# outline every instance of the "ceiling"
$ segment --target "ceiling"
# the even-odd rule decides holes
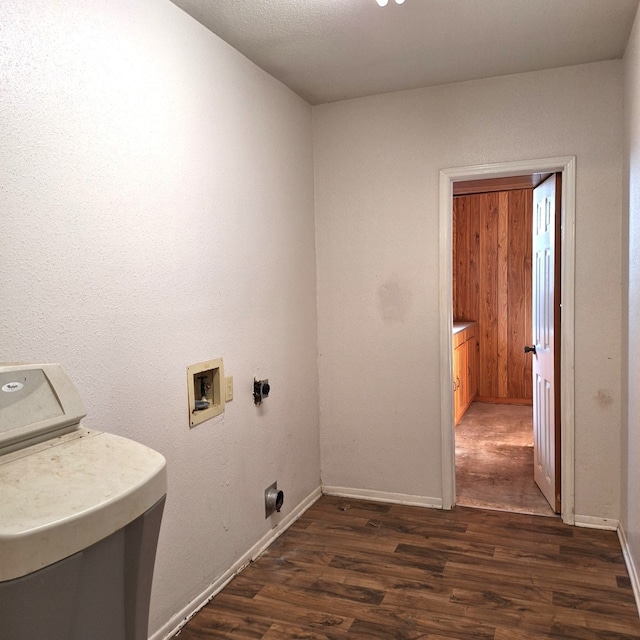
[[[390,0],[386,7],[379,7],[374,0],[171,0],[178,6],[310,103],[316,104],[401,90],[618,58],[622,58],[638,5],[638,0],[407,0],[401,6]]]

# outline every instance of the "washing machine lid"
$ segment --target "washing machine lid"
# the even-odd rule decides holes
[[[77,430],[0,456],[0,582],[15,579],[50,565],[82,550],[118,531],[144,513],[166,494],[166,462],[161,454],[137,442],[112,434],[82,429]]]
[[[0,364],[0,454],[42,440],[59,435],[74,428],[86,414],[82,401],[77,390],[62,368],[60,364]]]

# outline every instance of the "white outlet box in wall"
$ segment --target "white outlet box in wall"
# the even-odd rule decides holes
[[[192,365],[187,368],[188,381],[189,420],[192,427],[218,415],[224,412],[226,391],[221,388],[225,379],[222,358],[212,360]]]

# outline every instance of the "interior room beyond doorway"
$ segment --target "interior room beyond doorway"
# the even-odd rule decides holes
[[[533,452],[532,409],[531,405],[495,404],[473,402],[456,427],[455,439],[456,445],[456,501],[458,505],[509,511],[547,516],[554,516],[553,511],[535,483],[533,473]]]
[[[503,179],[460,182],[453,185],[453,257],[454,381],[456,504],[553,516],[553,511],[534,481],[534,438],[532,412],[532,380],[531,357],[523,348],[532,338],[532,233],[533,189],[547,178],[550,174],[530,174]],[[460,338],[461,321],[471,324]]]

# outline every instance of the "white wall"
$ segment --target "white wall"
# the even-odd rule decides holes
[[[640,474],[640,398],[638,392],[640,388],[640,17],[637,16],[627,48],[624,61],[625,81],[625,193],[624,204],[626,245],[623,252],[627,262],[628,270],[626,281],[625,311],[626,315],[623,325],[623,337],[628,344],[628,348],[623,369],[626,408],[623,435],[621,444],[623,454],[622,493],[623,497],[621,519],[635,570],[636,588],[640,566]]]
[[[83,425],[128,436],[161,451],[168,459],[169,494],[160,538],[152,602],[151,631],[159,628],[269,531],[272,523],[264,518],[263,490],[276,479],[285,493],[284,517],[320,486],[312,136],[311,107],[165,0],[64,0],[4,0],[0,7],[0,361],[60,361],[81,392],[89,414]],[[223,356],[226,374],[234,377],[235,397],[222,416],[190,430],[187,416],[186,366]],[[254,375],[270,378],[271,397],[257,410],[251,396]]]
[[[80,389],[89,413],[84,426],[129,436],[161,451],[169,461],[169,497],[162,527],[153,593],[151,631],[159,628],[217,578],[270,529],[263,515],[262,490],[276,478],[286,493],[285,515],[319,486],[317,344],[319,340],[323,481],[329,485],[437,500],[441,496],[438,313],[438,170],[447,167],[572,154],[577,155],[576,306],[576,509],[579,514],[616,519],[620,515],[621,367],[620,240],[622,177],[622,64],[618,61],[385,95],[315,107],[309,106],[167,2],[5,0],[0,7],[0,259],[0,360],[60,361]],[[223,416],[189,430],[186,412],[186,365],[221,355],[235,382],[235,397]],[[629,484],[625,515],[632,546],[640,554],[640,514],[637,510],[638,411],[630,398]],[[633,171],[639,127],[637,34],[627,54],[630,162]],[[269,377],[274,391],[259,410],[250,396],[253,375]],[[631,250],[630,318],[638,320],[638,256]],[[317,222],[319,337],[316,333],[316,287],[314,233],[314,143]],[[631,238],[639,234],[633,219],[640,202],[640,188],[631,180]],[[633,353],[640,351],[636,334],[630,335]],[[629,371],[632,390],[640,372]]]
[[[620,371],[621,273],[622,63],[614,61],[377,96],[314,107],[322,475],[323,485],[405,495],[436,503],[442,497],[439,387],[445,372],[439,371],[438,260],[438,176],[441,168],[570,155],[577,156],[575,383],[576,387],[576,514],[618,519],[620,488]]]

